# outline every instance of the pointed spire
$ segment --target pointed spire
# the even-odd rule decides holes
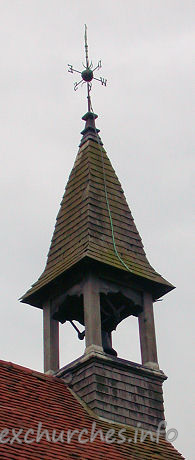
[[[103,268],[108,267],[110,272],[118,271],[119,277],[137,280],[140,285],[146,287],[152,295],[155,300],[173,289],[172,285],[158,274],[150,264],[146,257],[141,238],[135,225],[132,215],[125,198],[123,190],[107,155],[95,124],[97,117],[92,108],[90,94],[92,80],[98,80],[106,87],[106,80],[100,77],[100,79],[94,77],[94,71],[102,67],[100,60],[94,70],[88,58],[87,31],[85,26],[85,41],[86,63],[85,70],[81,72],[74,69],[72,65],[69,65],[69,72],[76,72],[80,74],[82,79],[79,83],[75,83],[74,87],[75,91],[82,82],[87,84],[88,111],[82,118],[86,123],[81,133],[83,136],[81,140],[77,157],[68,181],[57,218],[45,269],[38,280],[26,294],[22,297],[22,301],[42,308],[43,300],[54,286],[59,285],[59,277],[63,278],[63,284],[72,269],[80,270],[87,263],[100,266]]]
[[[158,274],[150,264],[147,259],[140,236],[136,227],[130,210],[125,198],[123,190],[104,148],[97,141],[95,122],[95,116],[89,112],[83,118],[86,122],[81,146],[67,184],[58,215],[45,269],[39,279],[23,297],[22,301],[37,306],[41,307],[43,291],[50,289],[50,284],[57,281],[59,276],[66,276],[69,270],[86,259],[92,263],[98,263],[108,267],[110,271],[119,270],[122,277],[126,271],[126,276],[136,278],[146,286],[156,299],[173,289],[172,285]],[[128,267],[130,271],[127,271],[118,258],[114,249],[109,217],[106,201],[101,155],[103,154],[107,183],[107,190],[113,222],[116,242],[118,253]]]

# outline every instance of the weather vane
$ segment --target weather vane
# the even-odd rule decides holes
[[[86,61],[85,65],[83,64],[84,68],[86,69],[82,71],[82,72],[75,69],[74,69],[72,65],[68,64],[68,72],[73,73],[75,72],[80,74],[82,78],[79,82],[75,82],[74,85],[75,92],[78,88],[80,84],[82,84],[86,83],[87,85],[87,92],[88,108],[88,112],[92,112],[92,108],[90,94],[92,87],[92,80],[100,81],[103,86],[106,86],[107,82],[107,80],[106,79],[101,77],[99,78],[94,77],[94,72],[102,67],[101,60],[99,60],[97,65],[93,70],[93,65],[92,60],[89,64],[88,50],[87,35],[87,27],[85,23],[85,57]]]

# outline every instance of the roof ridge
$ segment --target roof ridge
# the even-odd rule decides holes
[[[10,361],[0,360],[0,368],[15,369],[24,373],[27,374],[31,375],[40,379],[41,377],[41,380],[53,380],[51,379],[59,380],[58,378],[53,375],[49,375],[37,370],[26,367],[16,363]]]

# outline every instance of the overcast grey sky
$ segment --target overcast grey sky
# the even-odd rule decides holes
[[[67,64],[74,64],[76,68],[82,68],[84,24],[88,24],[89,52],[94,64],[101,58],[103,65],[100,74],[108,79],[107,89],[94,83],[92,97],[94,110],[99,116],[97,123],[105,147],[124,189],[126,197],[143,240],[147,256],[154,268],[178,288],[154,305],[160,366],[169,377],[164,386],[165,408],[168,427],[178,428],[179,436],[174,445],[189,459],[195,458],[192,406],[193,402],[194,326],[194,246],[193,171],[194,167],[193,100],[194,63],[193,59],[195,2],[187,0],[101,0],[97,1],[53,0],[0,0],[0,40],[1,44],[0,73],[0,110],[1,178],[0,182],[1,228],[1,295],[0,358],[42,371],[42,315],[40,310],[19,303],[17,299],[36,281],[44,267],[62,195],[77,152],[83,127],[82,116],[86,111],[85,87],[73,92],[75,77],[67,72]],[[114,345],[120,356],[130,360],[140,361],[137,320],[129,317],[114,335]],[[61,329],[61,366],[82,354],[84,344],[78,341],[74,330],[65,324]]]

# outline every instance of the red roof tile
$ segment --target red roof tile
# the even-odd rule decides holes
[[[170,443],[162,439],[158,443],[150,441],[147,437],[144,443],[138,442],[117,444],[116,442],[109,444],[105,441],[101,442],[98,436],[94,442],[78,443],[78,434],[75,433],[70,443],[66,443],[67,435],[67,430],[79,430],[79,434],[85,428],[90,435],[93,422],[96,422],[96,430],[101,429],[105,436],[111,428],[115,429],[115,438],[122,427],[118,424],[110,423],[99,419],[93,413],[86,409],[72,393],[62,380],[56,377],[50,376],[10,363],[0,361],[0,406],[1,410],[0,431],[0,458],[5,459],[29,460],[54,459],[77,459],[84,460],[99,459],[115,460],[119,459],[138,460],[149,460],[153,459],[174,460],[183,458]],[[57,437],[63,429],[65,442],[50,442],[44,437],[40,442],[24,443],[24,437],[29,429],[34,430],[29,433],[29,440],[35,439],[39,423],[42,423],[41,430],[47,429],[50,437],[55,429]],[[125,435],[134,439],[135,432],[133,428],[125,426]],[[19,436],[20,443],[13,438],[12,428],[18,433],[19,428],[23,430]],[[10,432],[3,438],[2,430],[7,428]],[[11,438],[8,442],[2,443],[7,437]],[[83,433],[83,440],[88,434]]]

